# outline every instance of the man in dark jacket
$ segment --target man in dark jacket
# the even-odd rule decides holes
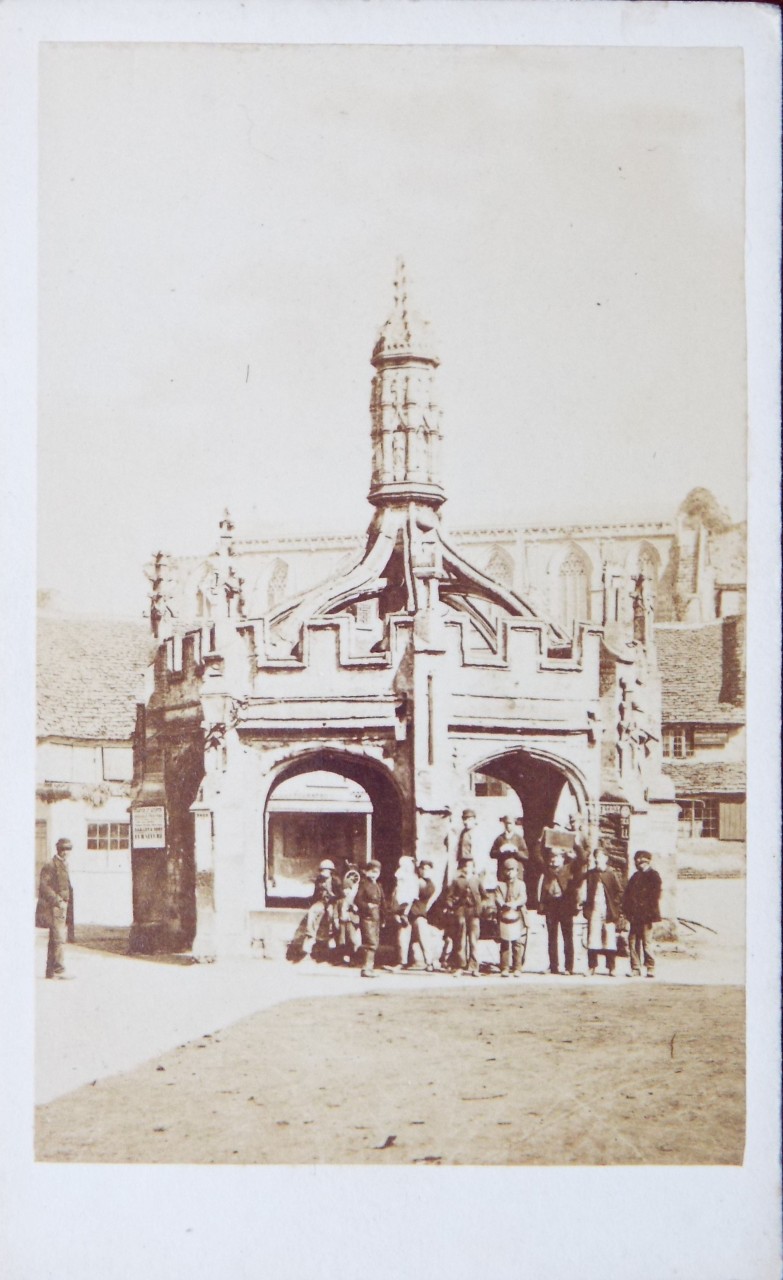
[[[522,827],[512,815],[506,815],[501,820],[503,824],[503,831],[494,841],[490,850],[490,857],[497,861],[499,869],[504,860],[510,856],[516,857],[520,864],[526,864],[529,854]]]
[[[544,914],[547,928],[550,973],[559,974],[559,944],[558,933],[562,934],[565,969],[569,975],[574,973],[574,951],[573,928],[574,917],[579,909],[578,893],[583,877],[581,866],[574,862],[565,863],[560,849],[553,849],[548,852],[546,868],[542,877],[538,897],[540,911]]]
[[[67,941],[73,941],[73,891],[68,872],[68,858],[72,845],[70,840],[62,838],[57,841],[55,856],[41,868],[38,901],[36,911],[36,926],[49,928],[46,973],[46,979],[63,979],[71,976],[65,972],[64,955],[64,946]]]
[[[645,965],[647,977],[654,978],[655,958],[652,942],[653,925],[660,920],[660,897],[662,889],[661,877],[651,866],[652,856],[647,850],[638,850],[634,857],[636,870],[629,880],[623,896],[623,910],[629,922],[629,947],[631,966],[631,976],[641,976],[642,961]]]

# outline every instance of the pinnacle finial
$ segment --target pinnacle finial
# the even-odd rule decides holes
[[[396,262],[394,285],[394,299],[395,309],[405,314],[408,306],[408,285],[406,268],[404,259],[401,255]]]
[[[389,357],[397,359],[404,353],[409,353],[411,357],[437,365],[438,361],[432,352],[432,340],[428,325],[409,309],[408,276],[404,258],[400,256],[396,260],[393,284],[393,303],[391,314],[382,327],[373,351],[373,363],[382,358]]]

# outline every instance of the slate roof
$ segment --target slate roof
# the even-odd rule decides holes
[[[150,633],[148,624],[104,619],[80,619],[39,616],[37,631],[37,737],[66,737],[84,740],[126,740],[132,736],[135,722],[135,710],[144,670],[153,659],[156,643]]]
[[[674,781],[677,795],[713,793],[730,794],[744,794],[746,787],[746,776],[744,764],[736,762],[708,763],[679,762],[675,763],[665,762],[662,771]]]
[[[742,724],[746,721],[742,702],[720,700],[724,689],[724,629],[721,620],[696,627],[656,626],[655,634],[662,691],[662,719],[665,724],[699,723],[704,724]]]

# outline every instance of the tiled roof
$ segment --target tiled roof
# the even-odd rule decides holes
[[[727,701],[729,674],[724,668],[724,625],[722,620],[696,627],[657,626],[655,635],[662,689],[662,718],[664,723],[742,724],[746,720],[740,695],[733,690],[736,700]]]
[[[731,762],[718,763],[668,762],[663,765],[663,772],[673,780],[677,795],[712,793],[733,794],[744,793],[746,788],[745,766],[741,763]]]
[[[37,732],[39,737],[67,737],[89,740],[125,740],[133,735],[135,711],[143,672],[154,656],[155,646],[147,624],[103,619],[79,619],[39,616],[37,634]]]

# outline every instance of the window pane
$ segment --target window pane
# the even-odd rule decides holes
[[[718,818],[718,802],[714,799],[708,799],[704,801],[704,816],[702,830],[702,836],[705,838],[717,838],[719,825]]]

